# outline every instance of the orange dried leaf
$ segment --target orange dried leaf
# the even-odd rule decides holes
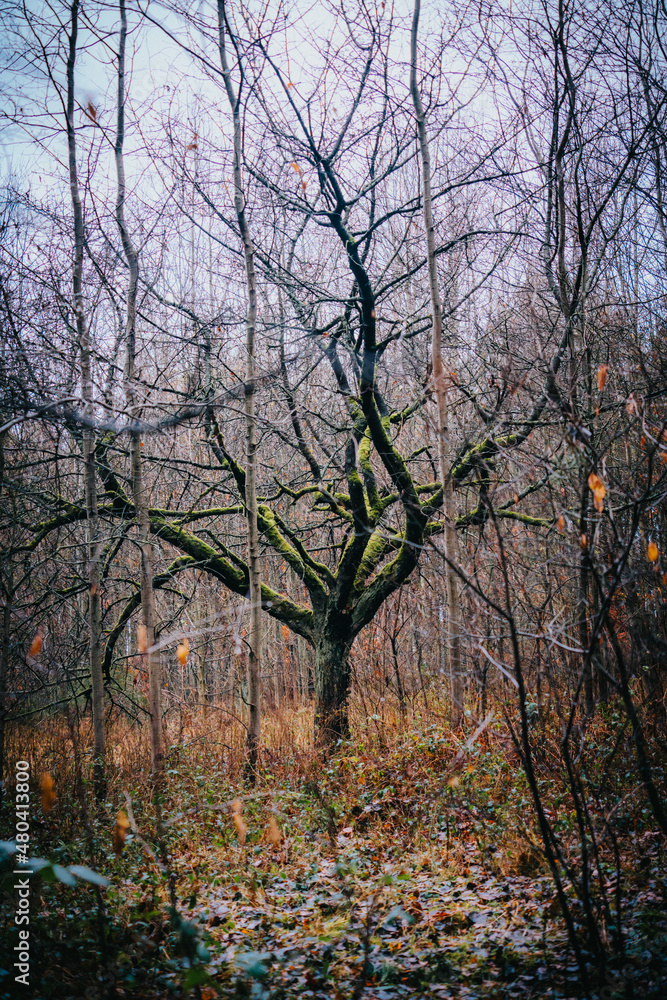
[[[580,534],[580,541],[582,549],[587,547],[587,538],[585,533]]]
[[[42,649],[43,643],[43,639],[41,635],[37,634],[34,638],[31,644],[28,652],[28,656],[33,658],[39,655]]]
[[[606,382],[608,370],[608,364],[603,364],[599,366],[597,374],[597,379],[598,389],[600,393],[604,390]]]
[[[182,643],[178,645],[176,652],[177,657],[181,666],[185,666],[190,650],[190,646],[189,641],[186,637]]]
[[[40,780],[41,802],[43,811],[46,813],[50,812],[57,798],[54,788],[54,782],[52,776],[46,772],[41,775]]]
[[[602,512],[604,506],[603,502],[606,495],[606,488],[603,482],[597,474],[591,473],[588,478],[588,484],[594,495],[594,502],[595,508],[598,512]]]
[[[659,554],[658,548],[655,542],[651,541],[648,545],[647,554],[649,561],[653,563],[657,562]]]
[[[117,815],[117,819],[115,827],[113,840],[114,844],[114,850],[117,856],[121,854],[126,840],[127,832],[130,827],[130,823],[126,813],[121,809]]]
[[[564,514],[561,514],[558,519],[558,523],[557,521],[559,531],[564,531],[565,527],[565,519],[563,515]]]
[[[591,473],[588,478],[588,483],[589,487],[594,493],[598,491],[603,491],[602,496],[606,495],[606,489],[603,482],[600,478],[596,473]]]

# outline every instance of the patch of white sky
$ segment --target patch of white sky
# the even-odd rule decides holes
[[[151,168],[145,153],[164,144],[168,124],[209,130],[223,147],[229,145],[229,114],[217,69],[216,4],[200,2],[195,5],[150,3],[140,11],[138,3],[128,3],[126,170],[130,187]],[[4,4],[4,41],[1,52],[0,184],[9,180],[38,197],[58,179],[63,183],[67,176],[66,139],[64,110],[66,42],[70,14],[68,5],[31,1],[22,13],[19,5]],[[272,34],[268,48],[302,108],[309,102],[312,120],[328,123],[332,129],[343,120],[357,87],[362,59],[348,72],[344,61],[351,56],[345,14],[354,20],[361,7],[357,1],[343,5],[284,1],[278,4],[250,3],[244,25],[237,4],[228,5],[238,36],[246,39],[252,29]],[[101,147],[95,175],[105,174],[110,185],[114,182],[113,144],[116,125],[116,58],[120,18],[117,4],[83,3],[79,27],[79,43],[75,70],[76,122],[81,154],[97,141]],[[396,95],[409,100],[409,35],[412,12],[411,0],[387,0],[380,20],[385,32],[392,21],[390,55],[394,77],[388,82]],[[457,7],[451,0],[424,2],[420,26],[420,48],[437,50],[444,25],[456,19]],[[280,84],[274,74],[263,74],[263,87],[285,106]],[[450,56],[446,69],[449,82],[466,71],[466,60]],[[437,62],[424,66],[432,84],[442,67]],[[368,35],[361,26],[355,30],[361,44],[367,43]],[[204,56],[208,66],[186,49]],[[483,103],[478,102],[477,113],[484,112]]]
[[[209,178],[220,183],[229,174],[231,121],[220,75],[217,42],[217,4],[200,0],[197,4],[154,0],[141,8],[130,0],[128,7],[126,152],[125,162],[130,202],[148,204],[178,196],[174,181],[183,166],[169,161],[186,155],[187,145],[197,143],[202,159],[210,153]],[[15,189],[29,192],[34,203],[59,199],[67,212],[67,143],[63,108],[69,4],[31,1],[24,17],[18,7],[7,15],[0,79],[3,102],[1,183],[9,180]],[[273,0],[269,4],[253,2],[241,9],[235,2],[227,6],[234,31],[242,42],[261,35],[299,109],[308,112],[326,141],[338,132],[358,88],[365,53],[350,44],[350,22],[360,47],[369,43],[359,0]],[[495,17],[481,21],[452,0],[427,0],[422,5],[419,36],[420,62],[426,100],[449,100],[454,91],[466,114],[491,131],[505,114],[492,90],[477,89],[482,51],[474,39],[490,31],[510,77],[521,70],[520,51],[504,29],[502,14],[510,13],[513,0],[495,4]],[[116,133],[119,12],[117,4],[102,2],[83,3],[75,74],[76,120],[82,185],[90,184],[97,203],[112,211],[116,182],[113,148]],[[370,8],[384,32],[383,48],[391,67],[389,83],[393,98],[410,107],[409,72],[412,0],[374,1]],[[264,66],[261,84],[273,110],[300,139],[299,128],[276,73]],[[383,97],[370,91],[359,114],[374,117]],[[443,43],[462,20],[467,24],[461,38],[443,49]],[[191,232],[181,247],[185,271]],[[441,152],[437,141],[432,150],[435,167]],[[232,214],[230,189],[228,204],[219,208]],[[253,128],[249,127],[246,142],[253,143]],[[188,211],[197,212],[188,195]]]

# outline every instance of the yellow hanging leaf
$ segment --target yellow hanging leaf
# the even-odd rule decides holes
[[[46,813],[50,812],[57,798],[54,788],[54,782],[52,776],[46,772],[41,775],[40,780],[41,802],[43,811]]]
[[[658,548],[655,542],[650,541],[648,545],[647,553],[649,561],[653,563],[657,562],[659,554]]]
[[[178,645],[176,652],[177,657],[181,666],[185,666],[190,650],[190,646],[189,641],[186,637],[182,643]]]
[[[604,483],[596,473],[591,473],[588,478],[588,484],[594,495],[594,502],[595,508],[598,512],[602,512],[604,506],[603,502],[606,495],[606,488]]]
[[[113,844],[114,842],[114,850],[117,856],[121,854],[126,840],[127,832],[130,827],[130,823],[125,812],[122,810],[117,813],[117,819],[114,831]]]

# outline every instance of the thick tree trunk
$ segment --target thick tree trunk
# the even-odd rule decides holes
[[[436,264],[434,226],[432,210],[430,154],[423,107],[417,83],[417,37],[421,0],[415,0],[411,40],[411,91],[416,114],[422,166],[423,210],[427,242],[427,255],[433,319],[432,340],[432,366],[434,393],[436,402],[436,426],[438,445],[439,474],[443,489],[443,511],[445,522],[446,589],[448,618],[449,661],[452,705],[451,718],[452,728],[459,728],[463,719],[463,682],[460,643],[461,629],[458,581],[451,564],[458,562],[458,539],[455,526],[456,514],[453,481],[447,469],[448,433],[448,406],[442,359],[442,311]]]
[[[84,413],[83,446],[87,535],[87,551],[89,598],[88,610],[89,626],[89,652],[92,696],[94,785],[97,799],[101,801],[106,793],[105,760],[104,690],[102,666],[101,631],[101,586],[99,524],[96,478],[94,417],[94,397],[91,362],[90,330],[84,312],[82,285],[83,271],[84,236],[83,213],[79,191],[76,157],[76,136],[74,124],[74,70],[77,48],[79,2],[75,0],[71,7],[71,27],[67,64],[67,127],[70,189],[74,221],[75,248],[72,281],[75,317],[81,364],[81,389]]]
[[[349,658],[351,643],[349,638],[333,631],[319,637],[315,647],[315,743],[324,748],[332,748],[338,741],[349,737],[348,701],[351,676]]]

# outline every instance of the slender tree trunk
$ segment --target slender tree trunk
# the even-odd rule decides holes
[[[70,188],[74,222],[75,249],[72,281],[75,317],[81,364],[81,385],[84,418],[83,441],[89,597],[88,607],[89,627],[89,650],[92,696],[94,785],[97,799],[101,801],[106,793],[105,760],[104,689],[102,667],[101,630],[101,599],[99,519],[96,480],[94,416],[94,399],[91,360],[90,330],[84,312],[82,288],[84,241],[83,214],[79,190],[76,157],[76,137],[74,125],[74,71],[77,48],[79,2],[75,0],[70,9],[71,25],[67,63],[67,128]]]
[[[253,781],[256,771],[261,728],[260,675],[262,636],[261,581],[256,489],[257,469],[257,447],[255,405],[255,344],[257,305],[257,289],[253,247],[245,213],[245,198],[242,181],[242,136],[240,114],[240,93],[235,92],[226,54],[225,41],[228,30],[224,0],[218,0],[219,49],[224,82],[230,107],[233,115],[234,137],[234,206],[244,251],[248,302],[246,318],[246,352],[245,411],[246,434],[245,499],[247,523],[250,615],[248,662],[248,690],[249,718],[247,738],[247,774]]]
[[[461,628],[458,580],[450,564],[459,562],[458,540],[455,527],[456,511],[453,481],[447,470],[448,432],[448,402],[442,362],[442,311],[437,272],[431,190],[431,175],[430,156],[424,111],[417,83],[417,41],[420,10],[420,0],[415,0],[411,39],[411,90],[416,116],[422,166],[423,212],[426,233],[430,291],[433,317],[432,342],[432,365],[434,392],[436,403],[436,421],[439,473],[443,489],[444,539],[446,566],[446,589],[448,616],[449,662],[452,706],[451,723],[453,728],[459,728],[463,719],[463,683],[460,646]]]
[[[155,604],[153,586],[153,559],[148,508],[144,487],[140,431],[133,429],[130,434],[131,482],[141,553],[141,606],[143,633],[140,651],[148,677],[152,768],[155,776],[159,775],[163,766],[160,655],[155,650]],[[138,404],[135,389],[136,326],[136,307],[138,280],[138,256],[128,232],[124,214],[126,190],[123,153],[125,94],[125,57],[127,22],[125,0],[120,0],[121,26],[119,44],[117,129],[115,148],[117,180],[116,219],[129,271],[125,334],[127,355],[125,376],[127,410],[133,424],[138,418]]]

